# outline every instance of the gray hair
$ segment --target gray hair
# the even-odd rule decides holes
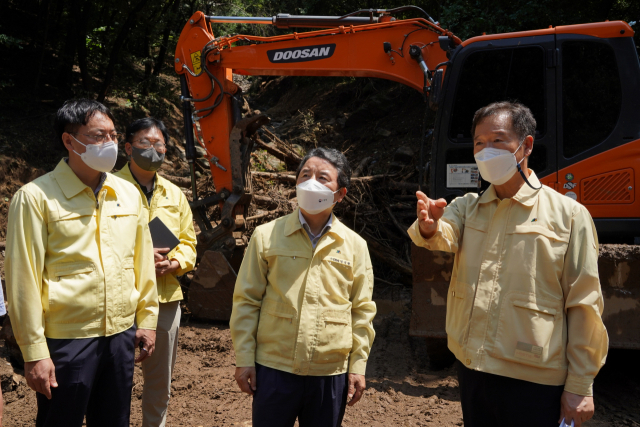
[[[471,132],[472,138],[475,137],[475,130],[478,124],[484,119],[501,113],[505,113],[510,117],[512,129],[517,135],[520,140],[522,140],[529,135],[535,138],[536,122],[530,109],[519,102],[502,101],[492,103],[476,111],[473,118]]]

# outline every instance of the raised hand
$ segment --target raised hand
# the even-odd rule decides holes
[[[437,232],[438,221],[444,213],[444,208],[448,205],[445,199],[434,200],[429,198],[422,191],[417,191],[416,195],[418,199],[417,204],[417,215],[420,232],[425,239],[431,238]]]

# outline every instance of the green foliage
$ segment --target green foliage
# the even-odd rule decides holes
[[[0,34],[0,45],[4,46],[8,48],[14,48],[23,49],[22,45],[23,41],[14,37],[9,36],[5,34]]]
[[[173,69],[173,57],[177,41],[190,16],[199,10],[209,15],[246,16],[273,16],[279,13],[340,16],[361,9],[393,8],[412,3],[422,8],[443,26],[463,39],[486,33],[509,32],[604,20],[640,20],[640,0],[419,0],[414,3],[403,0],[231,0],[222,3],[216,0],[3,0],[0,4],[0,50],[16,54],[1,65],[0,94],[7,94],[17,86],[30,91],[37,97],[58,101],[73,96],[97,97],[107,75],[107,69],[113,69],[113,79],[105,90],[108,97],[127,100],[125,107],[142,114],[167,114],[170,110],[163,98],[178,103],[178,86]],[[227,24],[213,26],[214,35],[218,36],[237,33],[264,36],[288,33],[292,30],[279,30],[269,25]],[[398,18],[410,18],[422,16],[418,11],[408,11],[394,15]],[[299,85],[318,82],[313,78],[299,78]],[[18,68],[10,68],[10,64],[20,64]],[[323,79],[334,84],[334,79]],[[12,96],[2,96],[10,101]]]

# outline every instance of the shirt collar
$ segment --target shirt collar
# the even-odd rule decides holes
[[[54,170],[53,175],[64,194],[67,199],[71,199],[84,190],[89,187],[82,182],[68,164],[68,158],[63,158],[58,164]],[[97,188],[98,193],[104,185],[115,191],[109,184],[108,173],[102,173],[100,182]]]
[[[525,182],[516,194],[511,198],[514,200],[526,206],[532,206],[535,202],[536,197],[539,190],[534,190]],[[492,183],[480,197],[478,203],[488,203],[494,200],[499,200],[499,199],[496,193],[494,185]],[[541,185],[536,175],[532,169],[528,169],[529,175],[528,179],[532,186],[537,187]]]
[[[285,228],[285,236],[289,236],[301,229],[303,229],[302,223],[300,219],[300,215],[299,208],[295,208],[297,209],[291,214],[287,216]],[[331,227],[328,232],[336,235],[342,238],[340,232],[344,231],[342,229],[343,225],[333,213],[332,214],[330,220]]]
[[[302,226],[308,234],[314,238],[316,238],[323,235],[327,230],[331,228],[333,220],[333,214],[331,214],[327,222],[324,226],[321,231],[318,235],[315,235],[311,232],[310,227],[299,209],[298,210],[298,214],[299,220]]]
[[[101,175],[101,177],[98,185],[94,191],[93,190],[94,195],[98,196],[96,195],[99,193],[103,186],[106,180],[107,176],[108,175],[104,172],[102,172]]]

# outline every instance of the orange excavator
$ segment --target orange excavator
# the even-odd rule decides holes
[[[473,157],[470,123],[475,110],[491,102],[508,99],[521,101],[531,109],[538,123],[530,166],[545,184],[586,206],[594,219],[601,242],[640,243],[640,199],[634,196],[640,184],[640,64],[631,25],[620,21],[553,27],[539,30],[479,36],[463,41],[441,26],[419,7],[406,6],[393,9],[364,9],[342,16],[299,16],[280,14],[273,17],[234,17],[193,14],[181,33],[175,55],[175,69],[181,80],[187,158],[192,168],[193,212],[199,227],[198,252],[200,263],[193,280],[203,290],[192,298],[212,298],[229,303],[217,313],[201,314],[210,318],[228,318],[235,274],[228,262],[243,244],[241,234],[251,196],[249,173],[250,137],[267,119],[263,116],[241,119],[241,90],[233,81],[233,74],[283,76],[343,76],[383,78],[404,84],[422,93],[435,115],[434,130],[422,129],[423,138],[431,139],[431,153],[420,153],[419,183],[431,197],[451,199],[487,185],[480,178]],[[269,37],[245,35],[215,36],[212,31],[213,23],[242,23],[305,30]],[[208,153],[216,194],[200,199],[196,192],[193,163],[196,159],[194,137]],[[628,307],[640,307],[640,285],[636,282],[621,295]],[[414,298],[419,278],[429,274],[416,270],[430,264],[414,251]],[[632,336],[627,340],[640,347],[640,313],[636,313]],[[214,227],[205,207],[219,204],[221,216]],[[397,14],[419,13],[422,18],[396,19]],[[426,292],[423,303],[430,304],[442,300]],[[416,335],[430,336],[428,332],[413,328]],[[446,287],[435,292],[446,297]]]

